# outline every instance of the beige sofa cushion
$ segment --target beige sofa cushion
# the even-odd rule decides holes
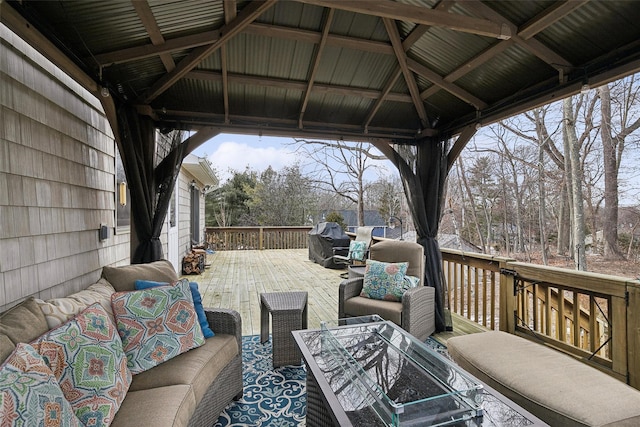
[[[196,400],[190,385],[175,385],[145,390],[129,391],[113,421],[110,427],[140,427],[148,425],[155,427],[186,427],[196,407]],[[152,424],[141,424],[141,420],[153,420]],[[216,422],[212,419],[212,425]]]
[[[136,264],[117,267],[107,266],[103,267],[102,276],[114,287],[117,292],[135,290],[135,280],[147,280],[161,282],[173,282],[179,279],[172,264],[166,260],[160,260],[152,263],[144,264]]]
[[[98,282],[91,285],[86,289],[62,298],[56,298],[45,301],[40,299],[34,299],[44,314],[49,328],[53,328],[62,324],[69,320],[91,305],[97,302],[103,307],[114,323],[115,321],[111,305],[111,296],[115,291],[112,285],[106,279],[102,278]]]
[[[219,334],[206,340],[203,346],[190,350],[151,369],[133,376],[133,380],[129,390],[134,391],[181,384],[192,385],[196,402],[200,402],[207,389],[216,378],[224,367],[239,353],[237,342],[234,336],[230,335]]]
[[[29,298],[8,310],[0,315],[0,356],[0,363],[5,360],[14,349],[16,343],[29,343],[49,330],[46,319],[38,305],[33,298]]]
[[[391,321],[398,325],[401,325],[402,311],[402,303],[389,301],[375,300],[358,296],[346,300],[344,303],[344,311],[351,316],[367,316],[375,313],[379,315],[383,318]]]
[[[556,426],[635,426],[640,425],[640,392],[608,375],[569,356],[527,339],[503,332],[486,332],[450,338],[447,342],[448,352],[459,365],[551,425]]]

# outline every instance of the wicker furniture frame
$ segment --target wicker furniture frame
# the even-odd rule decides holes
[[[273,367],[301,364],[301,354],[291,334],[292,330],[307,329],[307,307],[308,293],[301,291],[290,292],[260,293],[261,307],[261,343],[268,341],[269,329],[269,313],[272,317],[273,328]]]
[[[355,277],[342,281],[339,286],[338,309],[338,318],[341,319],[369,314],[377,314],[384,318],[384,308],[395,305],[401,305],[401,321],[398,325],[417,338],[423,341],[435,331],[435,288],[421,285],[405,292],[401,302],[372,300],[360,297],[364,281],[363,277]],[[422,246],[414,242],[386,240],[370,246],[370,259],[387,262],[409,262],[407,274],[418,277],[424,282],[424,250]],[[345,302],[353,298],[360,298],[362,303],[367,305],[369,312],[350,313],[345,307]],[[352,276],[356,276],[356,272],[352,271]]]

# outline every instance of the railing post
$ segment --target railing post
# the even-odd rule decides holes
[[[258,246],[260,250],[264,249],[264,229],[263,227],[259,227],[259,242]]]
[[[515,334],[516,324],[515,318],[517,299],[517,295],[515,291],[516,280],[514,272],[509,267],[510,262],[505,260],[500,262],[500,291],[499,326],[500,330],[511,334]]]
[[[640,357],[640,281],[627,282],[627,315],[626,320],[627,324],[627,353],[626,358],[628,373],[628,384],[637,389],[640,389],[640,363],[638,363],[638,357]]]

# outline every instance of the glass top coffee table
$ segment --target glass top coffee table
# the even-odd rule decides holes
[[[307,426],[337,425],[342,426],[448,426],[541,426],[546,424],[481,382],[431,347],[419,341],[391,322],[384,321],[378,316],[343,319],[340,326],[324,323],[320,330],[292,331],[307,366]]]

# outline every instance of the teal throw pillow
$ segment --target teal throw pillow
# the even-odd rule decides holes
[[[363,261],[365,260],[367,249],[367,243],[363,241],[356,241],[354,240],[350,242],[348,258],[352,260]]]
[[[128,292],[117,292],[112,295],[112,306],[123,348],[128,360],[128,367],[134,375],[143,372],[187,351],[203,345],[205,340],[196,315],[188,282],[180,281],[173,286],[163,286]]]
[[[202,302],[202,297],[199,291],[197,282],[189,282],[190,290],[191,292],[195,310],[197,315],[199,324],[205,338],[209,338],[215,335],[208,323]],[[135,285],[135,290],[147,289],[159,286],[165,286],[171,284],[166,282],[159,282],[143,280],[136,280]],[[186,278],[181,280],[188,281]]]
[[[0,368],[0,425],[5,426],[25,427],[38,426],[56,426],[79,427],[83,426],[75,414],[70,404],[66,399],[55,376],[42,357],[31,345],[19,343]]]
[[[51,330],[32,344],[53,372],[67,400],[71,405],[82,424],[98,427],[110,425],[128,391],[132,378],[123,349],[122,344],[112,320],[100,303],[94,303],[67,322]]]
[[[405,290],[405,277],[408,266],[408,262],[393,263],[389,263],[367,259],[366,264],[363,282],[363,287],[360,296],[373,299],[393,301],[400,301]]]

